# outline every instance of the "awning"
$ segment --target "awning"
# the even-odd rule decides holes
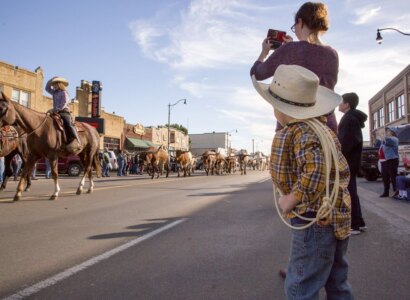
[[[151,142],[146,140],[143,140],[135,138],[131,138],[127,137],[126,140],[126,146],[130,148],[148,148],[154,146],[156,145]]]

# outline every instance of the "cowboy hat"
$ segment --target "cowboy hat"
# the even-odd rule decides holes
[[[271,84],[262,83],[257,81],[254,75],[252,77],[253,84],[257,92],[270,104],[276,109],[289,116],[298,119],[306,119],[316,117],[327,114],[337,107],[342,100],[342,97],[331,90],[325,87],[319,85],[319,77],[307,69],[297,65],[280,65],[276,70]]]
[[[64,84],[66,86],[70,85],[69,84],[68,80],[64,79],[66,78],[60,77],[56,76],[58,77],[56,77],[52,79],[52,83],[56,83],[60,82]]]

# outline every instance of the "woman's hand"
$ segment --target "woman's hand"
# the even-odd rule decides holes
[[[280,197],[278,201],[278,204],[283,213],[286,214],[290,213],[295,206],[296,206],[298,202],[293,193],[289,193],[291,194],[285,195]]]
[[[268,55],[270,50],[271,50],[271,46],[267,38],[265,38],[262,43],[262,50],[260,55],[259,56],[257,60],[263,63],[265,59]]]
[[[271,49],[271,45],[268,39],[269,38],[265,38],[262,43],[262,53],[266,53],[266,55],[268,54]]]
[[[288,43],[293,42],[293,38],[291,36],[287,35],[283,38],[284,42],[283,41],[284,44]]]

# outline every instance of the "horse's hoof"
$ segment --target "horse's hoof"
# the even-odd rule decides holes
[[[82,193],[82,190],[81,189],[77,189],[77,190],[76,194],[79,195],[83,194]]]
[[[57,198],[57,196],[56,195],[52,195],[49,200],[56,200]]]
[[[87,193],[90,194],[94,191],[92,190],[88,190]]]
[[[30,191],[30,188],[27,188],[24,190],[25,192]]]
[[[19,201],[21,197],[19,196],[15,196],[13,200],[14,202]]]

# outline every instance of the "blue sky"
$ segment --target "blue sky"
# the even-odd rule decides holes
[[[115,1],[73,0],[62,3],[46,0],[15,0],[2,3],[0,60],[32,71],[39,66],[43,68],[46,80],[55,75],[66,77],[70,82],[69,91],[72,97],[81,80],[100,80],[103,84],[102,104],[106,111],[124,116],[128,123],[141,123],[146,126],[167,124],[168,104],[183,98],[187,99],[187,106],[180,103],[171,109],[171,123],[179,123],[188,128],[190,133],[219,132],[232,132],[230,139],[232,147],[252,149],[252,138],[256,149],[268,153],[274,133],[275,121],[271,107],[254,92],[248,71],[260,53],[261,43],[269,28],[281,29],[291,33],[289,28],[293,25],[294,14],[304,1],[206,0],[179,1],[165,0],[145,1],[119,0]],[[376,28],[393,27],[410,33],[410,1],[394,0],[335,0],[326,2],[330,17],[330,29],[323,37],[323,42],[338,50],[340,62],[339,79],[334,91],[341,93],[355,91],[361,97],[359,108],[368,114],[367,101],[410,63],[410,38],[392,31],[382,31],[384,41],[381,46],[375,43]],[[365,139],[369,136],[367,126],[364,132]]]

